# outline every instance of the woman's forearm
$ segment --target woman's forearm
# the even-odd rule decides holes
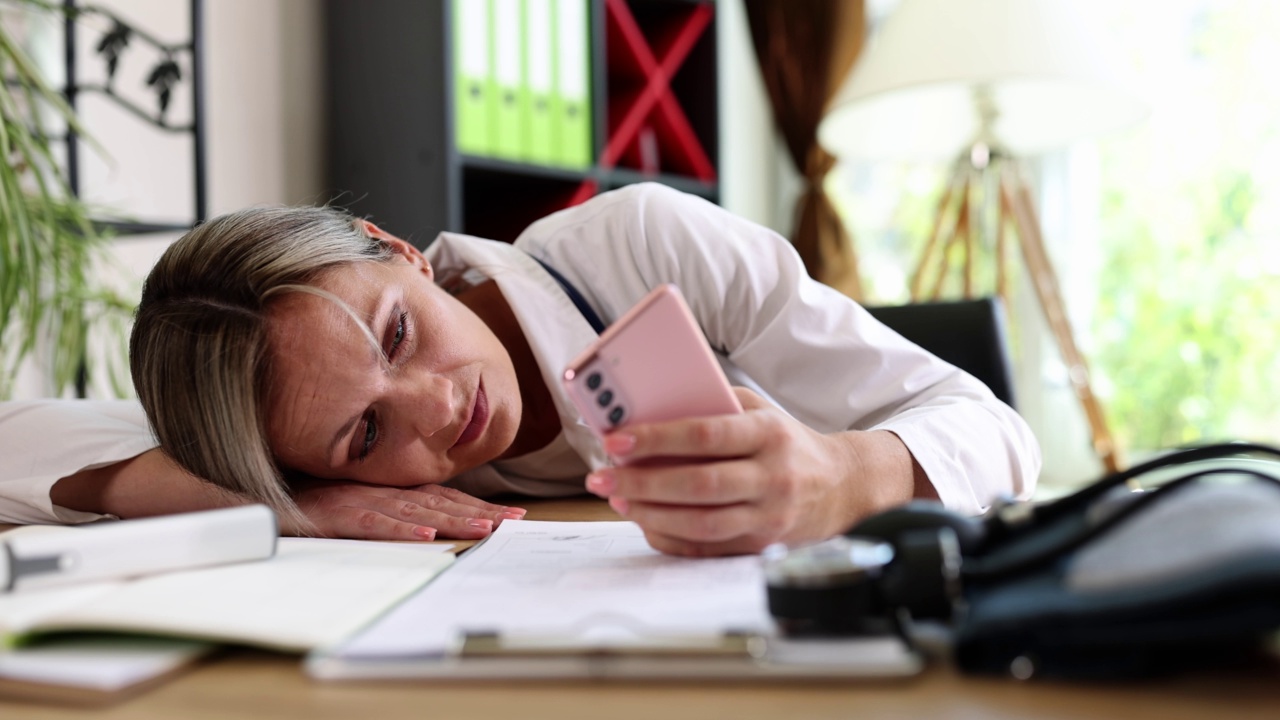
[[[123,518],[136,518],[212,509],[245,504],[243,500],[184,471],[158,449],[153,449],[127,460],[98,468],[82,471],[59,480],[51,489],[50,496],[54,504],[69,509],[117,516]]]
[[[313,524],[308,527],[295,527],[282,519],[282,535],[317,534],[326,537],[418,541],[442,537],[478,539],[487,535],[501,520],[522,518],[525,510],[487,503],[442,485],[411,488],[385,487],[338,481],[320,481],[303,486],[299,494],[299,504]],[[50,491],[51,499],[55,505],[74,510],[113,515],[127,519],[239,506],[248,501],[184,471],[157,448],[125,461],[77,473],[59,480]]]

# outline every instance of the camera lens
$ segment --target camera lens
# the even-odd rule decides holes
[[[599,388],[602,382],[602,377],[600,373],[596,372],[592,372],[588,377],[586,383],[588,388],[593,391]]]
[[[602,407],[607,407],[613,401],[613,394],[611,390],[605,390],[597,396],[597,403]]]
[[[620,406],[615,406],[609,413],[608,417],[612,425],[616,426],[621,422],[625,415],[624,407]]]

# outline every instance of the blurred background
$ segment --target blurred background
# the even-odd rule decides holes
[[[89,277],[135,303],[142,278],[166,245],[197,220],[250,205],[337,202],[424,245],[443,229],[511,240],[531,219],[615,187],[650,179],[701,195],[796,241],[814,274],[871,306],[927,300],[911,289],[931,237],[950,226],[985,268],[972,283],[938,282],[938,299],[1003,294],[1017,403],[1045,448],[1044,494],[1061,492],[1102,472],[1097,422],[1079,397],[1083,377],[1124,463],[1179,444],[1234,438],[1280,442],[1280,393],[1269,381],[1280,369],[1280,96],[1271,73],[1280,63],[1280,5],[1268,0],[1013,0],[1013,4],[982,0],[426,0],[103,0],[92,13],[73,9],[75,30],[68,34],[66,5],[2,0],[0,20],[55,90],[65,90],[71,37],[75,112],[86,137],[68,154],[65,123],[45,108],[56,167],[76,166],[75,190],[109,237]],[[1089,367],[1071,361],[1016,248],[1002,264],[996,243],[1026,243],[1029,226],[1039,231],[1073,344]],[[47,352],[36,350],[11,380],[12,398],[78,393],[53,381]],[[992,167],[1016,167],[1036,222],[1006,227]],[[124,391],[99,361],[81,379],[79,392],[98,398]],[[1054,128],[1066,128],[1052,145],[1025,141],[1018,127]],[[91,341],[90,358],[110,356],[118,340],[105,332]],[[855,113],[884,112],[877,127],[835,117],[849,107]],[[955,106],[926,104],[923,91],[946,87]],[[966,177],[967,215],[947,192]],[[1033,69],[1057,83],[1028,89]],[[964,252],[954,248],[941,254],[959,268]],[[1075,36],[1064,29],[1061,12],[1071,12]],[[179,77],[155,72],[170,61]]]

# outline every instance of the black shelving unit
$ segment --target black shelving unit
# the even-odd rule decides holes
[[[447,0],[326,0],[326,35],[329,83],[329,185],[332,201],[423,247],[443,230],[511,241],[533,220],[601,192],[639,182],[655,180],[718,202],[718,126],[716,55],[713,0],[591,0],[589,10],[594,164],[581,169],[545,166],[459,153],[454,142],[452,1]],[[639,169],[619,147],[617,126],[638,100],[650,103],[654,123],[665,123],[653,88],[680,108],[685,135],[669,132],[701,147],[703,164],[673,164],[655,171]],[[673,40],[685,44],[668,65],[679,68],[667,83],[649,83],[645,68],[628,53],[646,45],[660,66]],[[698,28],[686,28],[695,13]]]

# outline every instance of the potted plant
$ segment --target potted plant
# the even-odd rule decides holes
[[[132,307],[96,277],[109,238],[92,222],[88,206],[72,192],[54,151],[63,138],[50,133],[50,125],[65,123],[67,130],[87,138],[75,114],[59,93],[44,79],[11,30],[16,24],[0,24],[0,221],[0,399],[12,397],[17,370],[24,362],[36,357],[54,395],[61,395],[77,384],[82,392],[91,358],[96,358],[107,370],[117,394],[126,392],[124,328]],[[29,0],[22,4],[33,13],[58,12],[45,3]],[[102,332],[103,343],[90,341]]]

